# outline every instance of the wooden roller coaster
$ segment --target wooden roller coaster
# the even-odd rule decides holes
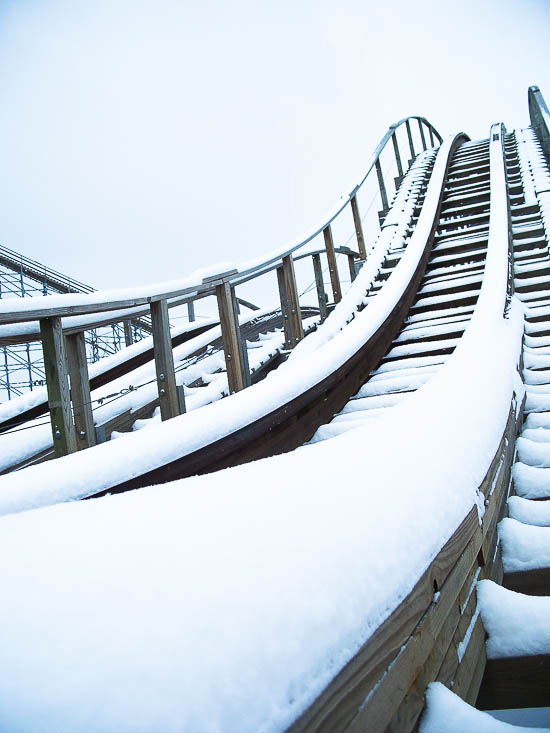
[[[548,111],[537,87],[529,88],[530,128],[508,133],[502,123],[493,125],[486,140],[472,141],[462,132],[444,139],[423,117],[410,117],[390,126],[376,149],[363,179],[306,239],[240,268],[168,284],[164,289],[137,288],[118,292],[92,292],[0,301],[0,346],[41,339],[48,388],[30,402],[24,395],[0,406],[0,440],[49,411],[52,436],[46,446],[15,459],[1,471],[0,494],[24,492],[25,481],[44,486],[44,506],[55,475],[50,467],[58,461],[68,474],[78,472],[84,449],[97,452],[98,458],[120,456],[116,470],[90,477],[85,491],[64,498],[90,499],[213,472],[329,440],[360,427],[384,421],[394,407],[414,398],[421,412],[430,384],[453,385],[450,374],[476,375],[485,369],[475,345],[483,343],[488,328],[504,329],[515,361],[501,367],[516,378],[499,403],[500,433],[490,436],[490,450],[477,489],[478,499],[399,602],[319,694],[295,715],[290,731],[412,731],[418,729],[429,683],[438,680],[479,710],[550,705],[550,652],[503,656],[487,655],[485,621],[475,588],[484,579],[529,595],[550,595],[550,569],[507,570],[498,529],[515,489],[524,499],[550,500],[550,490],[530,495],[524,475],[550,468],[550,462],[533,463],[533,429],[547,429],[545,395],[550,387],[550,244],[550,125]],[[152,337],[88,376],[84,332],[104,325],[145,319]],[[92,410],[92,391],[126,377],[150,363],[157,394],[135,409],[123,409],[101,427]],[[187,412],[185,403],[192,391],[206,387],[206,378],[183,382],[179,366],[223,351],[224,397]],[[159,428],[175,437],[168,449],[144,462],[130,460],[145,444],[139,433],[124,441],[108,441],[114,431],[130,432],[137,419],[150,418],[158,407],[163,421]],[[236,289],[247,281],[276,272],[280,301],[275,308],[240,317]],[[169,309],[210,296],[216,297],[219,318],[175,332],[169,324]],[[364,232],[358,194],[374,176],[378,187],[380,231]],[[294,263],[311,257],[318,303],[315,308],[300,303]],[[281,341],[269,357],[251,367],[251,355],[263,332],[280,329]],[[357,249],[334,245],[333,223],[351,214]],[[392,149],[397,175],[391,201],[380,160]],[[349,261],[350,287],[343,292],[336,255]],[[326,297],[320,257],[326,257],[332,297]],[[409,164],[405,165],[398,132],[408,142]],[[412,125],[417,125],[423,150],[415,152]],[[519,299],[525,306],[525,336],[520,312]],[[30,508],[14,500],[12,512]],[[485,414],[471,406],[481,423]],[[460,458],[467,467],[468,451]]]

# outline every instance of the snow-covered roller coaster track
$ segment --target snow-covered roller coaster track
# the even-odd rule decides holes
[[[121,714],[119,678],[133,685],[132,714],[150,726],[166,719],[166,698],[148,694],[151,670],[143,675],[139,665],[154,663],[158,689],[171,685],[170,714],[179,728],[190,730],[207,720],[213,729],[316,731],[413,731],[423,707],[426,685],[437,679],[474,704],[487,663],[517,654],[518,645],[499,643],[499,635],[513,636],[497,606],[513,604],[506,589],[495,589],[503,574],[497,524],[504,514],[526,394],[518,368],[528,359],[526,376],[533,387],[546,384],[548,321],[544,276],[548,255],[540,193],[530,190],[517,141],[500,124],[492,126],[488,141],[468,142],[463,134],[445,140],[436,156],[428,152],[403,182],[420,202],[425,174],[431,174],[413,236],[407,238],[409,215],[395,206],[370,257],[348,293],[321,327],[297,346],[287,361],[263,382],[226,399],[132,436],[0,479],[0,500],[3,513],[88,496],[179,476],[187,456],[205,456],[205,465],[191,464],[190,472],[240,463],[275,452],[288,452],[224,471],[73,506],[5,518],[4,529],[23,543],[36,536],[60,554],[68,537],[86,568],[94,566],[99,587],[110,586],[110,552],[94,547],[99,532],[108,549],[117,545],[117,560],[131,559],[134,571],[116,578],[125,588],[154,582],[160,570],[141,547],[154,521],[163,521],[162,575],[184,591],[169,595],[170,622],[140,627],[139,662],[122,663],[107,653],[111,685],[104,685],[102,673],[73,695],[67,712],[57,703],[67,687],[63,671],[55,670],[43,716],[54,701],[57,719],[69,725],[82,716],[84,696],[102,698],[101,720],[115,728]],[[525,496],[536,484],[542,499],[548,479],[527,469],[545,471],[532,429],[518,443],[520,466],[514,469]],[[8,609],[1,627],[18,635],[7,649],[15,660],[38,646],[35,631],[13,621]],[[324,425],[337,411],[371,413],[344,434]],[[508,527],[504,542],[505,570],[522,561],[520,543]],[[535,417],[547,409],[545,390],[528,389],[526,410]],[[529,304],[527,347],[523,347],[524,313],[513,293],[514,260],[518,291]],[[159,634],[181,666],[157,662]],[[358,410],[347,410],[347,402],[399,396]],[[88,587],[75,613],[84,615],[102,645],[87,606]],[[85,656],[90,643],[87,632],[67,654]],[[544,675],[549,655],[538,639],[533,646]],[[123,658],[132,659],[133,648],[121,626]],[[531,626],[543,629],[545,598]],[[44,513],[62,535],[52,539]],[[522,505],[517,516],[532,516],[533,508]],[[316,444],[291,449],[316,434]],[[484,680],[484,699],[497,699]],[[48,572],[60,589],[66,579]],[[486,653],[484,624],[492,635]],[[118,638],[107,638],[108,648],[120,646]],[[247,629],[239,637],[237,615]],[[541,417],[531,427],[547,427]]]

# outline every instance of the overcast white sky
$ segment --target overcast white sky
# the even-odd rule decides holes
[[[0,0],[0,223],[0,243],[97,287],[122,286],[176,278],[212,262],[251,258],[293,239],[312,224],[360,177],[370,154],[390,123],[409,114],[423,114],[445,135],[462,129],[474,138],[485,137],[492,122],[503,120],[509,128],[528,124],[527,87],[537,83],[550,103],[550,0],[393,1],[373,4],[365,0],[190,1],[178,0]]]

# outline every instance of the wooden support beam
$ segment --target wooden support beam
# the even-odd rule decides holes
[[[283,323],[283,327],[285,336],[285,348],[287,349],[291,348],[292,342],[292,335],[290,323],[288,297],[286,287],[286,283],[282,265],[276,270],[280,300]]]
[[[222,335],[228,379],[228,385],[230,394],[240,391],[250,384],[250,375],[247,366],[246,353],[243,348],[236,309],[236,301],[233,287],[227,281],[216,286],[216,290]]]
[[[321,264],[320,255],[315,253],[312,257],[319,307],[321,322],[323,322],[328,317],[327,300],[324,286],[324,282]]]
[[[60,457],[76,451],[76,444],[71,412],[66,355],[61,323],[61,318],[57,316],[40,319],[40,326],[48,397],[48,401],[55,457]]]
[[[287,299],[289,312],[289,320],[291,335],[291,348],[293,348],[304,336],[299,299],[292,256],[289,255],[283,258],[283,274],[285,282]]]
[[[187,303],[188,317],[188,321],[191,322],[195,322],[195,318],[194,301],[190,301]]]
[[[392,134],[392,141],[394,150],[399,178],[404,176],[402,165],[396,133],[395,130]]]
[[[362,261],[366,259],[366,250],[360,214],[356,195],[353,195],[350,201],[354,223],[358,247]]]
[[[125,320],[123,323],[125,343],[126,347],[130,346],[134,343],[132,327],[132,323],[131,320]]]
[[[416,156],[416,155],[413,142],[412,134],[410,126],[410,122],[408,119],[406,122],[406,127],[409,144],[410,151],[411,155],[411,159],[414,160]]]
[[[435,147],[435,141],[434,139],[433,130],[431,126],[428,127],[430,138],[430,143],[432,148]]]
[[[382,209],[384,212],[388,210],[388,200],[381,167],[380,160],[381,159],[377,159],[375,165],[379,186],[382,205]]]
[[[167,299],[151,302],[151,313],[153,344],[161,417],[163,421],[170,419],[180,414],[176,386],[171,338],[169,321]]]
[[[324,238],[327,257],[332,288],[333,293],[334,303],[338,303],[342,298],[340,281],[337,266],[332,233],[331,226],[330,223],[323,231]]]
[[[76,449],[81,450],[96,445],[96,439],[91,400],[85,340],[83,331],[66,336],[66,346],[68,369],[70,381],[70,391],[76,435]],[[128,322],[124,322],[125,328]]]
[[[423,151],[427,149],[425,137],[423,127],[422,121],[418,118],[418,124],[422,143],[423,147]]]

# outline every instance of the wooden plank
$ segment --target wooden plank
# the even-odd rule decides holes
[[[342,296],[339,276],[337,266],[335,253],[331,226],[329,224],[323,231],[325,246],[329,268],[329,271],[332,287],[334,303],[340,302]]]
[[[245,388],[251,376],[245,373],[245,365],[243,361],[243,354],[239,323],[237,317],[234,290],[228,281],[216,286],[216,290],[221,327],[228,381],[228,385],[230,394],[237,392]]]
[[[321,264],[320,255],[315,253],[312,258],[317,294],[319,306],[319,310],[321,322],[323,322],[328,317],[327,300],[324,286],[324,282]]]
[[[300,306],[293,260],[291,255],[283,257],[283,274],[285,285],[288,306],[288,310],[291,340],[291,349],[303,338],[304,334],[302,323]]]
[[[504,573],[502,586],[510,590],[528,595],[541,596],[550,596],[550,568],[546,567],[534,569]]]
[[[351,197],[350,201],[353,218],[358,248],[360,255],[360,259],[365,260],[366,258],[366,250],[360,214],[356,195],[355,194]]]
[[[176,386],[167,302],[165,299],[151,304],[151,313],[153,344],[161,417],[163,421],[170,419],[180,414]]]
[[[195,320],[195,313],[194,302],[195,301],[191,300],[187,303],[188,317],[188,321],[190,322],[194,322]]]
[[[70,406],[70,397],[65,346],[60,317],[48,317],[40,320],[40,327],[45,371],[47,387],[48,401],[55,456],[60,457],[76,451],[76,442]]]
[[[486,710],[515,708],[538,707],[548,706],[550,698],[550,655],[534,655],[523,657],[512,657],[488,660],[476,704],[479,709]]]
[[[467,700],[471,704],[475,703],[477,696],[477,692],[472,687],[472,682],[475,675],[477,678],[477,682],[480,687],[483,675],[482,671],[480,675],[480,664],[484,671],[485,664],[479,660],[486,660],[485,645],[485,632],[482,621],[481,616],[478,615],[475,622],[463,657],[459,665],[456,677],[454,681],[453,690],[456,694],[465,699],[467,695],[471,695],[474,699]]]
[[[76,449],[80,450],[94,446],[96,442],[94,422],[92,408],[84,332],[65,337],[66,345],[68,369],[70,381],[70,391],[76,435]]]

